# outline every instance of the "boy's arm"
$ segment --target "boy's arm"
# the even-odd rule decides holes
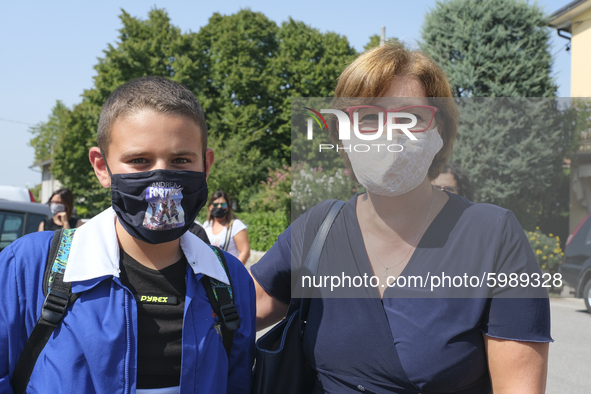
[[[0,287],[0,299],[4,305],[0,309],[0,393],[14,393],[10,381],[11,375],[22,350],[21,341],[22,336],[26,336],[26,331],[23,317],[20,310],[18,289],[16,281],[15,269],[16,263],[13,249],[10,245],[0,253],[0,278],[2,278],[2,284]]]
[[[238,269],[232,270],[232,284],[235,291],[235,302],[239,313],[241,325],[239,329],[235,331],[228,368],[228,377],[227,394],[249,394],[251,389],[252,373],[252,369],[254,362],[254,346],[256,331],[256,296],[253,282],[250,276],[244,267],[232,256],[227,253],[225,255],[227,260],[234,259],[235,263],[239,264]]]

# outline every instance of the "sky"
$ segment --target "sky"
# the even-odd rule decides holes
[[[133,16],[146,19],[151,8],[165,8],[173,24],[181,28],[183,32],[199,30],[215,12],[230,15],[246,8],[262,13],[278,24],[292,17],[324,32],[332,31],[345,36],[356,50],[361,51],[371,35],[379,34],[382,26],[386,26],[386,36],[398,38],[413,47],[417,47],[425,14],[435,6],[436,0],[376,0],[366,3],[348,0],[334,1],[316,1],[304,0],[293,2],[270,0],[178,1],[122,1],[104,0],[99,2],[63,1],[1,1],[0,9],[0,185],[33,187],[41,182],[40,168],[29,169],[34,163],[34,150],[27,144],[31,138],[29,127],[47,120],[58,99],[70,107],[80,102],[83,91],[93,87],[94,66],[109,44],[115,45],[121,25],[118,17],[123,9]],[[570,53],[564,50],[568,40],[558,37],[553,30],[551,34],[551,53],[554,58],[553,75],[558,86],[558,96],[568,97],[570,93]],[[539,4],[547,14],[551,14],[570,2],[570,0],[538,0]]]

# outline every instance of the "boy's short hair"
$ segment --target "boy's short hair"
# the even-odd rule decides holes
[[[186,116],[194,120],[201,132],[202,149],[204,156],[207,146],[207,127],[203,110],[193,93],[185,87],[178,83],[163,77],[155,76],[145,76],[128,81],[112,92],[103,106],[98,124],[97,141],[98,146],[106,157],[111,140],[110,131],[117,120],[145,109],[149,109],[162,114]]]

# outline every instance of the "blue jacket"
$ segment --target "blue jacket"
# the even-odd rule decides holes
[[[136,301],[131,292],[119,281],[119,252],[114,225],[114,211],[108,209],[77,230],[73,240],[64,280],[72,282],[72,291],[81,296],[71,304],[62,322],[56,329],[38,358],[27,389],[27,393],[135,393],[137,376],[137,337],[138,329]],[[235,257],[225,252],[232,280],[235,302],[241,321],[241,327],[235,331],[230,359],[226,356],[221,337],[215,330],[212,309],[200,279],[205,274],[227,283],[227,276],[210,248],[190,232],[181,237],[181,247],[189,263],[187,267],[187,287],[183,327],[180,393],[249,393],[254,352],[255,322],[255,295],[253,282],[245,268]],[[21,352],[39,317],[44,299],[42,290],[43,276],[53,232],[41,232],[28,235],[12,243],[0,253],[0,299],[3,305],[0,309],[0,393],[12,393],[10,380]]]

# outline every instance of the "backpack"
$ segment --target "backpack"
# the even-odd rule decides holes
[[[71,283],[64,282],[63,278],[73,237],[76,229],[73,229],[63,229],[55,231],[47,259],[42,287],[45,300],[42,307],[41,316],[35,326],[17,362],[11,381],[15,394],[20,394],[24,393],[38,357],[54,330],[63,318],[69,305],[76,301],[79,295],[71,292]],[[220,318],[219,325],[225,350],[229,360],[233,339],[234,331],[240,327],[240,319],[235,306],[230,274],[223,252],[215,246],[208,245],[213,250],[229,279],[230,285],[223,283],[204,275],[202,280],[207,296],[215,314]]]

